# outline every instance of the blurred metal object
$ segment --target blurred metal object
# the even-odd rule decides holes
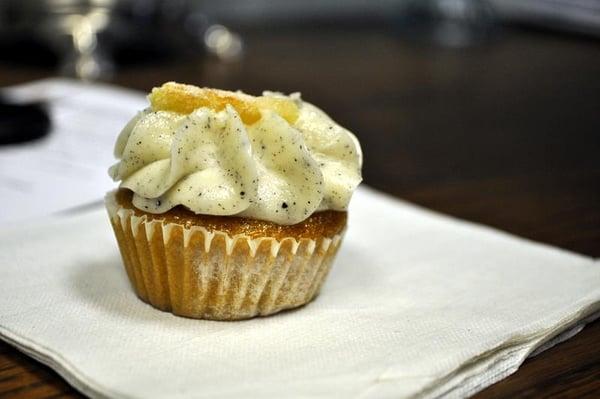
[[[434,37],[437,42],[448,47],[464,47],[485,40],[493,23],[493,13],[487,2],[478,0],[437,0],[432,2],[437,17],[439,17],[439,23],[437,27],[434,31]]]
[[[402,23],[408,16],[407,12],[413,12],[416,7],[428,8],[431,14],[440,11],[447,15],[452,14],[460,9],[472,10],[486,8],[501,23],[517,23],[528,26],[537,26],[553,30],[577,32],[600,37],[600,0],[483,0],[461,1],[400,0],[257,0],[197,0],[202,1],[204,12],[221,22],[233,26],[242,26],[247,29],[299,26],[321,24],[343,26],[371,25],[381,27],[381,23],[395,18]]]
[[[600,36],[600,1],[595,0],[489,0],[499,17],[504,20],[553,29],[559,29],[589,35]]]
[[[205,44],[208,50],[222,60],[230,61],[239,59],[242,56],[243,46],[240,36],[232,32],[223,25],[216,24],[209,27],[204,34],[204,38]]]
[[[480,44],[489,40],[495,28],[496,20],[493,10],[486,0],[415,0],[406,4],[397,23],[397,27],[403,36],[422,44],[429,44],[452,48],[462,48]]]
[[[50,54],[56,58],[54,63],[63,75],[72,76],[85,80],[109,79],[116,67],[124,64],[150,62],[165,62],[192,57],[208,52],[225,61],[234,60],[242,56],[242,37],[209,19],[202,10],[200,2],[191,0],[1,0],[0,5],[0,45],[10,49],[8,56],[34,63],[42,63],[42,54]],[[40,48],[40,58],[33,54],[17,54],[21,52],[34,52]]]
[[[102,78],[107,78],[111,76],[114,68],[113,62],[110,58],[102,49],[99,45],[98,33],[105,29],[109,21],[109,16],[105,9],[93,9],[88,12],[80,15],[76,14],[66,16],[63,21],[65,24],[65,32],[72,38],[72,50],[71,54],[64,57],[63,63],[61,69],[64,75],[75,76],[83,80],[96,80]]]
[[[92,0],[88,1],[76,0],[49,0],[45,1],[23,0],[19,1],[5,0],[0,7],[0,14],[5,20],[0,29],[0,34],[5,41],[33,41],[47,47],[49,52],[54,53],[58,59],[58,70],[64,75],[77,77],[86,80],[91,80],[109,77],[113,67],[113,61],[105,52],[99,40],[98,36],[108,25],[112,8],[116,2],[112,0]],[[22,46],[19,51],[32,51],[26,46]]]

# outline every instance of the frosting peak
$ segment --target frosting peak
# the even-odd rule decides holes
[[[133,204],[141,210],[152,213],[162,213],[181,204],[197,214],[232,215],[271,221],[280,224],[296,224],[319,210],[346,210],[353,191],[361,180],[362,154],[357,140],[350,132],[335,123],[322,111],[301,99],[298,94],[289,96],[267,92],[260,97],[172,83],[154,89],[149,97],[151,107],[137,114],[125,127],[117,139],[114,152],[119,161],[109,171],[112,178],[134,192]]]

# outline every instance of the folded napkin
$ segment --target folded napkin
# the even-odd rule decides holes
[[[53,368],[80,391],[93,397],[161,398],[165,397],[228,398],[251,397],[276,398],[378,398],[468,396],[514,372],[524,359],[538,348],[573,335],[600,307],[600,265],[592,259],[430,212],[364,188],[358,190],[351,204],[349,230],[329,278],[317,300],[302,308],[269,317],[236,322],[190,320],[159,311],[139,301],[129,286],[104,210],[100,210],[2,230],[0,241],[0,337]]]

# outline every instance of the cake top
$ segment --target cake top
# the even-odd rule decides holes
[[[204,88],[170,82],[153,89],[149,97],[150,107],[138,113],[122,130],[115,145],[115,156],[120,160],[108,170],[112,178],[134,193],[133,204],[140,210],[151,213],[164,213],[179,204],[198,214],[215,215],[233,215],[269,221],[285,225],[299,223],[315,212],[323,210],[346,211],[352,193],[361,180],[362,153],[358,142],[353,134],[337,124],[322,111],[310,103],[302,101],[299,94],[286,95],[265,91],[262,96],[251,96],[243,93]]]

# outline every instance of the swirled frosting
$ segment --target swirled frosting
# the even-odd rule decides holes
[[[233,215],[269,221],[286,225],[299,223],[318,210],[346,210],[353,192],[361,180],[362,153],[358,142],[352,133],[340,126],[314,105],[301,100],[299,93],[287,96],[277,93],[266,92],[260,97],[252,97],[245,94],[204,89],[168,82],[150,94],[151,107],[138,113],[122,130],[115,145],[115,156],[120,160],[108,170],[114,181],[121,181],[120,186],[134,191],[133,203],[138,209],[151,213],[163,213],[180,204],[198,214]]]

